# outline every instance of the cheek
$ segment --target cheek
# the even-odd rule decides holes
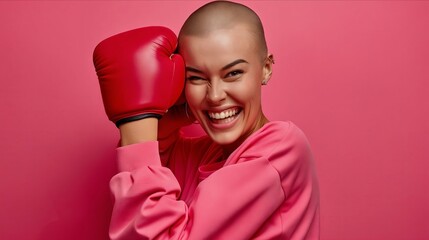
[[[259,84],[254,80],[256,79],[248,79],[251,81],[245,81],[239,84],[232,90],[230,90],[235,92],[232,95],[236,96],[237,100],[240,100],[241,102],[250,103],[259,101],[261,93],[261,89],[260,84]]]
[[[189,106],[194,107],[198,105],[203,100],[204,96],[204,90],[202,86],[198,86],[187,83],[185,85],[185,93],[186,99],[189,105]]]

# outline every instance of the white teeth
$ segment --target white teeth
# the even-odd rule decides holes
[[[215,119],[219,120],[222,119],[228,118],[236,114],[239,111],[236,109],[232,109],[234,110],[228,110],[218,113],[214,113],[212,112],[208,113],[209,117]]]

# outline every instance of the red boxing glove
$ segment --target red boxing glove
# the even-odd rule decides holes
[[[176,101],[180,96],[184,86],[185,74],[184,62],[181,56],[174,53],[177,46],[177,37],[169,28],[155,26],[136,29],[115,35],[104,40],[97,45],[94,51],[93,58],[94,64],[98,77],[104,105],[106,113],[110,120],[118,126],[124,123],[150,117],[160,118]]]

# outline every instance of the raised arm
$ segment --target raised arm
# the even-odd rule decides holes
[[[121,172],[111,179],[111,189],[115,197],[115,204],[110,231],[112,239],[278,239],[309,240],[318,239],[319,219],[319,199],[317,181],[310,149],[304,135],[294,125],[269,126],[250,138],[232,154],[220,169],[213,169],[213,165],[200,168],[199,183],[190,196],[182,196],[181,187],[171,170],[161,165],[157,150],[158,142],[149,142],[122,147],[117,150],[119,163]],[[180,161],[181,155],[177,153],[175,161]]]
[[[118,159],[121,172],[112,178],[110,187],[115,198],[115,202],[110,229],[111,239],[251,239],[280,206],[284,199],[284,195],[278,173],[270,164],[267,159],[261,158],[225,167],[215,172],[201,182],[190,198],[188,203],[181,199],[181,188],[171,170],[162,166],[157,150],[157,142],[147,142],[118,148]],[[276,225],[272,231],[279,237],[282,233],[282,225]],[[274,218],[278,223],[280,216],[275,214]]]

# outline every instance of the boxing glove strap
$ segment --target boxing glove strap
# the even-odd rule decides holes
[[[119,126],[125,123],[126,123],[143,119],[148,118],[155,118],[160,119],[161,117],[161,115],[159,114],[151,113],[148,113],[144,114],[138,115],[130,117],[129,117],[122,119],[118,120],[115,124],[119,129]]]

